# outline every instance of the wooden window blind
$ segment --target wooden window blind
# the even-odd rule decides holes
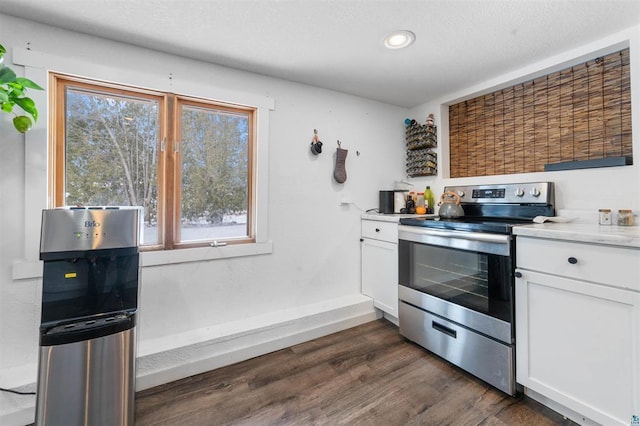
[[[629,48],[542,77],[449,106],[450,146],[450,177],[484,176],[545,171],[545,165],[574,161],[593,160],[618,157],[632,157],[630,76],[629,67]]]

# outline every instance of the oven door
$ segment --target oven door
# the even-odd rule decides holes
[[[484,335],[508,344],[514,343],[513,264],[513,237],[509,235],[489,234],[474,232],[442,230],[400,225],[399,230],[399,298],[404,302],[447,319]]]

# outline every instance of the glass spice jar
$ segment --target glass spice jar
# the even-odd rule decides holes
[[[609,209],[599,209],[599,224],[602,225],[611,225],[611,210]]]
[[[624,209],[618,211],[617,224],[620,226],[632,226],[634,223],[634,218],[632,210]]]

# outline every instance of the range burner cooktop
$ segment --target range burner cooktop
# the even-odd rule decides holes
[[[425,219],[408,218],[404,219],[400,219],[400,224],[412,226],[416,226],[439,229],[467,231],[480,232],[485,232],[499,234],[510,234],[513,226],[532,223],[532,220],[497,220],[477,218],[441,219]]]
[[[445,187],[445,191],[450,191],[455,193],[460,197],[465,216],[454,219],[427,219],[405,218],[400,219],[400,224],[405,225],[450,230],[481,232],[501,234],[511,234],[513,226],[532,223],[533,218],[540,215],[545,216],[551,216],[555,215],[554,200],[554,188],[552,182],[538,182],[532,183],[481,185],[455,186]]]

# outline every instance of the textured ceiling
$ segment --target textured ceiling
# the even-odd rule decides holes
[[[634,0],[478,0],[474,1],[454,0],[204,0],[0,0],[0,13],[23,18],[102,37],[298,82],[319,86],[402,106],[411,107],[619,31],[640,24],[640,1]],[[416,43],[405,50],[391,51],[383,47],[382,40],[387,33],[399,29],[409,29],[417,35]]]

